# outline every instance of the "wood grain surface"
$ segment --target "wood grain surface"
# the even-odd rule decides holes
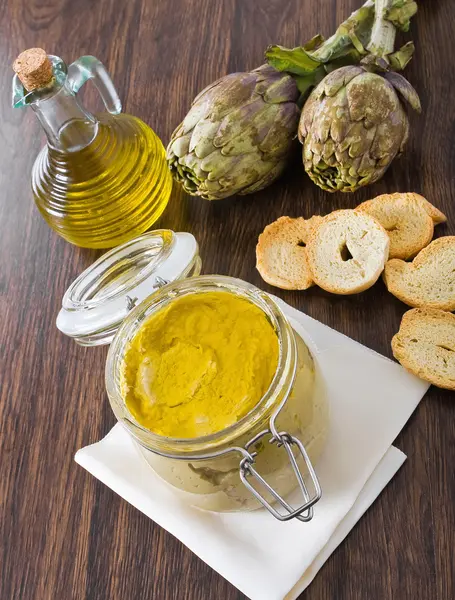
[[[318,32],[329,35],[340,21],[361,4],[359,0],[129,0],[0,0],[0,359],[0,599],[5,600],[240,600],[245,597],[167,533],[75,464],[73,457],[78,448],[101,439],[115,423],[104,389],[105,348],[82,349],[56,331],[55,320],[66,287],[100,254],[67,245],[44,224],[30,196],[31,165],[44,141],[32,111],[13,110],[10,105],[11,62],[26,47],[41,46],[69,62],[84,54],[95,54],[112,74],[126,111],[146,120],[166,142],[198,91],[221,75],[259,66],[268,43],[295,46]],[[204,272],[237,276],[278,294],[285,301],[386,356],[391,356],[390,343],[406,307],[386,292],[382,281],[365,293],[350,297],[331,296],[316,288],[304,293],[276,291],[262,282],[255,268],[254,244],[264,226],[281,215],[305,216],[351,206],[385,191],[419,191],[449,216],[449,224],[437,228],[437,235],[455,234],[455,64],[454,39],[455,3],[451,0],[420,0],[420,12],[411,25],[417,52],[406,74],[422,96],[423,116],[411,115],[412,135],[405,157],[395,162],[382,181],[354,195],[327,195],[314,186],[306,176],[298,158],[283,179],[265,191],[246,197],[211,203],[187,196],[176,187],[159,226],[192,232],[199,240]],[[333,554],[302,598],[306,600],[452,600],[455,596],[455,394],[432,388],[395,443],[409,456],[407,462],[342,545]],[[92,89],[83,95],[90,108],[100,107]]]

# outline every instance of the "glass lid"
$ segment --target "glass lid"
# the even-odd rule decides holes
[[[81,345],[92,346],[110,343],[122,322],[134,307],[166,284],[186,277],[191,272],[200,268],[197,242],[190,233],[175,233],[169,230],[157,230],[142,235],[104,254],[75,280],[65,293],[56,323],[58,329]]]

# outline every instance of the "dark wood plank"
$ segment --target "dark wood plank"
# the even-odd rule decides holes
[[[1,351],[0,450],[0,598],[7,600],[107,599],[205,600],[215,598],[238,600],[245,597],[193,555],[184,546],[73,463],[75,450],[104,436],[114,423],[102,383],[106,349],[81,349],[57,332],[54,323],[65,288],[98,254],[68,246],[47,228],[33,205],[29,187],[31,167],[43,140],[32,114],[9,108],[10,63],[25,47],[42,46],[70,62],[82,54],[96,54],[111,72],[127,110],[148,121],[165,141],[200,89],[225,73],[259,66],[267,44],[297,45],[318,31],[328,35],[339,21],[360,4],[360,0],[305,2],[298,0],[169,0],[165,2],[99,0],[71,2],[60,0],[0,0],[0,79],[4,92],[0,98],[0,347]],[[438,235],[455,234],[455,103],[453,32],[455,5],[451,0],[420,1],[420,12],[411,29],[418,51],[406,74],[421,94],[425,114],[411,116],[412,134],[407,153],[379,183],[352,196],[324,194],[311,184],[297,160],[283,180],[256,196],[211,203],[187,197],[175,187],[170,205],[158,225],[193,232],[200,243],[205,273],[217,272],[240,277],[271,291],[316,318],[390,357],[390,340],[406,307],[386,293],[382,283],[357,297],[334,297],[315,289],[306,293],[278,292],[264,285],[255,269],[254,247],[258,235],[265,225],[282,214],[305,215],[353,205],[382,192],[415,190],[448,213],[449,224],[438,229]],[[408,454],[408,462],[326,565],[302,598],[322,600],[384,600],[449,600],[455,596],[453,549],[455,545],[455,395],[433,388],[396,442]],[[92,89],[85,96],[90,106],[100,106]]]

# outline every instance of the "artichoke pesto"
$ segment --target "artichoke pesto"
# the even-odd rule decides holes
[[[279,348],[276,332],[263,311],[252,303],[227,292],[207,292],[181,297],[151,316],[143,325],[131,342],[126,353],[122,375],[125,402],[135,419],[143,426],[160,435],[178,438],[193,438],[214,433],[228,427],[242,418],[259,402],[269,387],[277,368]]]

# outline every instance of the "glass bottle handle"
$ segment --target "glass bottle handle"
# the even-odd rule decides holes
[[[122,109],[121,102],[110,76],[102,63],[96,57],[87,55],[81,57],[72,63],[68,68],[67,82],[74,93],[77,93],[86,82],[91,78],[100,95],[108,112],[112,114],[119,114]]]

